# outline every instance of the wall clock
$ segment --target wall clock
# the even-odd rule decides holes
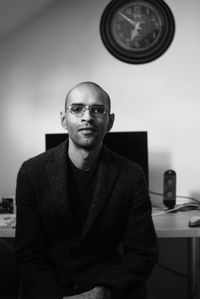
[[[102,15],[100,23],[100,32],[103,43],[109,52],[117,58],[128,63],[138,64],[150,62],[163,54],[169,47],[173,39],[175,31],[175,23],[173,15],[168,5],[162,0],[112,0],[106,7]]]

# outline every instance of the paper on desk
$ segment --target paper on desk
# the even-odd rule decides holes
[[[12,221],[14,224],[16,216],[15,214],[0,214],[0,227],[5,227],[10,226],[11,223],[12,225]]]

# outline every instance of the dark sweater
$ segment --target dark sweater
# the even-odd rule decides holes
[[[69,158],[68,159],[69,165],[68,169],[69,187],[69,195],[71,203],[72,210],[77,221],[78,226],[82,231],[82,228],[87,217],[91,201],[95,187],[96,180],[97,174],[97,168],[88,171],[82,170],[78,168],[73,164]]]

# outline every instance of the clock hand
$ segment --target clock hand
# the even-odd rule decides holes
[[[119,12],[119,15],[129,22],[131,25],[135,25],[136,23],[136,22],[132,20],[125,15],[121,12]]]
[[[146,22],[145,21],[141,21],[139,22],[135,22],[135,27],[132,31],[131,29],[131,39],[130,37],[129,41],[133,41],[135,38],[136,37],[140,35],[139,30],[142,30],[141,26],[139,25]]]
[[[130,37],[129,41],[133,41],[139,34],[137,30],[135,29],[133,30],[131,30],[131,39]]]
[[[143,29],[140,27],[140,23],[142,22],[136,22],[135,27],[132,31],[131,29],[131,39],[130,37],[129,41],[133,41],[136,37],[140,35],[139,32],[139,30]]]

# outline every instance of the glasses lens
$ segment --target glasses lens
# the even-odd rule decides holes
[[[85,110],[85,106],[83,105],[73,105],[70,107],[70,111],[72,114],[79,115],[83,114]]]
[[[90,110],[91,114],[96,115],[103,115],[105,112],[105,107],[102,105],[92,105],[94,106],[90,106]]]

